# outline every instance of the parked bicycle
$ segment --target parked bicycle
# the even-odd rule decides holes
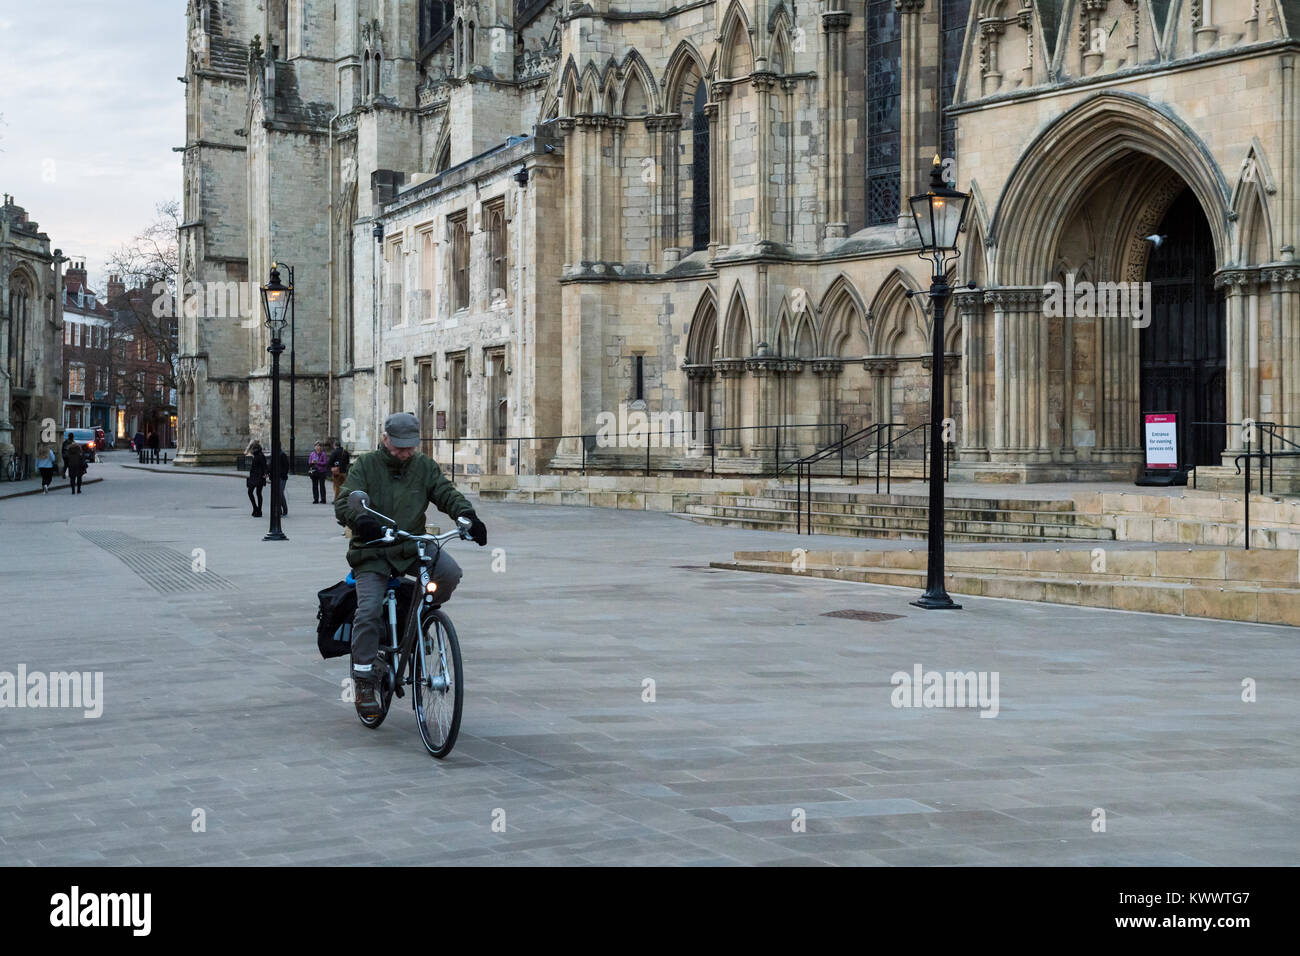
[[[13,454],[8,456],[0,470],[0,477],[12,482],[25,480],[29,475],[27,456],[18,454]]]
[[[358,717],[365,726],[375,730],[385,721],[393,696],[404,697],[406,687],[413,687],[412,702],[423,743],[431,755],[442,760],[451,752],[459,731],[463,702],[463,686],[461,654],[455,628],[439,602],[430,573],[445,543],[456,538],[469,540],[470,520],[460,517],[456,529],[442,534],[412,534],[396,528],[394,520],[370,508],[367,494],[354,490],[347,500],[354,509],[370,514],[386,526],[384,537],[367,542],[363,546],[390,545],[403,538],[415,542],[418,555],[418,589],[403,628],[398,617],[398,595],[403,578],[390,578],[381,609],[385,629],[378,653],[384,664],[380,694],[382,709],[378,715]]]

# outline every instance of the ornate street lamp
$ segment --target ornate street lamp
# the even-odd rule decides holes
[[[932,273],[929,293],[932,303],[932,330],[930,453],[928,536],[928,561],[926,590],[919,600],[910,603],[924,609],[960,609],[945,590],[944,545],[943,441],[942,428],[944,404],[944,306],[952,291],[946,282],[946,267],[960,255],[957,249],[958,236],[964,222],[970,196],[951,188],[943,179],[940,159],[936,154],[931,172],[930,188],[927,193],[910,197],[909,204],[922,246],[920,257],[931,261]]]
[[[267,327],[271,334],[271,344],[268,349],[272,356],[272,385],[271,460],[270,464],[271,486],[271,517],[270,528],[263,540],[288,540],[281,528],[282,498],[280,488],[280,454],[279,360],[284,348],[281,336],[286,325],[293,296],[293,287],[282,285],[277,264],[273,263],[269,282],[260,288]]]

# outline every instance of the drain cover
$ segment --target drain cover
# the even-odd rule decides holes
[[[871,622],[882,622],[902,618],[902,615],[863,610],[838,610],[840,611],[824,612],[821,616]]]

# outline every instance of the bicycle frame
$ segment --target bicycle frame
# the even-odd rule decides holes
[[[427,675],[435,672],[428,665],[425,655],[424,641],[413,639],[424,633],[424,608],[434,606],[435,592],[429,591],[431,567],[436,563],[442,547],[435,539],[433,555],[428,554],[429,541],[417,539],[419,597],[408,613],[415,616],[414,627],[410,629],[415,650],[420,655],[421,672]],[[388,623],[389,650],[398,653],[398,663],[392,675],[394,695],[404,696],[403,688],[408,681],[405,676],[414,663],[413,650],[398,632],[397,609],[397,588],[389,588],[384,599],[384,613]],[[431,690],[445,691],[448,686],[445,676],[447,668],[445,643],[440,641],[438,647],[439,659],[438,678],[430,680]],[[460,531],[450,534],[458,536]],[[410,678],[414,680],[414,670]]]

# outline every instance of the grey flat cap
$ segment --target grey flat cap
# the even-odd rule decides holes
[[[401,448],[417,447],[420,442],[420,427],[417,419],[413,414],[401,412],[390,415],[385,421],[384,430],[393,446]]]

